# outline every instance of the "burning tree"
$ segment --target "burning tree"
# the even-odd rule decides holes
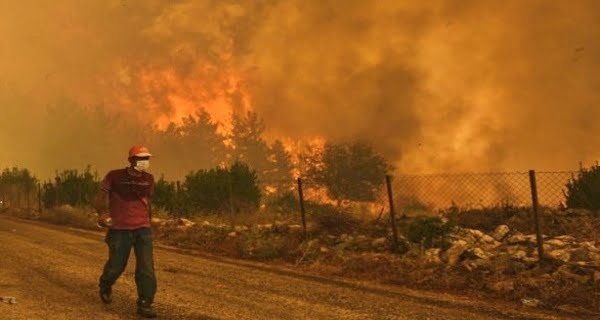
[[[231,152],[231,156],[234,161],[240,161],[245,163],[252,167],[257,173],[260,178],[269,170],[268,155],[269,147],[263,137],[265,129],[265,125],[262,119],[254,112],[249,112],[245,114],[233,114],[232,119],[232,129],[229,137],[234,148]]]
[[[385,159],[374,151],[371,145],[361,142],[352,143],[326,143],[323,149],[314,151],[307,171],[308,178],[312,180],[315,185],[326,188],[328,196],[332,199],[337,201],[339,207],[344,200],[355,201],[374,201],[380,189],[384,183],[384,177],[390,167]]]
[[[174,173],[176,172],[181,173],[186,172],[200,168],[209,168],[222,164],[226,158],[227,148],[224,142],[224,137],[218,132],[219,126],[218,122],[213,121],[209,113],[202,109],[194,116],[189,116],[183,119],[180,125],[172,123],[163,131],[158,131],[154,132],[153,141],[152,145],[155,145],[156,154],[169,159],[158,163],[162,169],[168,172]],[[177,174],[171,174],[173,177]]]
[[[265,129],[265,125],[262,119],[254,112],[249,112],[243,115],[234,114],[232,118],[232,130],[229,137],[234,147],[231,152],[231,158],[235,161],[240,161],[246,163],[255,170],[261,183],[262,187],[271,187],[279,191],[284,191],[292,185],[292,166],[290,154],[286,151],[282,142],[277,140],[270,145],[264,140],[263,135]]]

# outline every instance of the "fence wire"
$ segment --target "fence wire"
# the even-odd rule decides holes
[[[393,187],[395,196],[395,200],[399,207],[423,207],[441,209],[453,206],[464,208],[483,208],[503,205],[522,206],[531,206],[531,186],[528,172],[499,172],[497,173],[447,174],[431,175],[399,175],[394,178]],[[571,171],[561,172],[536,172],[538,194],[540,206],[557,207],[564,206],[566,185],[577,172]]]

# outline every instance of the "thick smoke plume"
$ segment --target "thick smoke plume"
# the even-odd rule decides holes
[[[0,166],[15,165],[28,167],[46,178],[56,169],[94,165],[102,171],[122,163],[128,145],[145,141],[152,126],[162,129],[201,108],[206,109],[226,132],[230,113],[255,109],[265,120],[269,137],[308,142],[318,137],[336,141],[360,139],[374,144],[400,171],[410,173],[429,172],[545,169],[572,169],[580,160],[588,163],[599,158],[600,127],[593,121],[600,116],[600,62],[600,3],[596,1],[557,2],[541,1],[364,1],[268,0],[260,1],[140,0],[84,1],[66,0],[44,1],[23,0],[0,2]],[[180,155],[163,154],[157,160],[159,166]]]

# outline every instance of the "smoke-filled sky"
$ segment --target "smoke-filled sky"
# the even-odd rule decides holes
[[[226,126],[231,111],[255,110],[265,119],[269,138],[308,141],[319,137],[336,141],[358,139],[371,142],[404,173],[538,169],[543,170],[571,169],[600,157],[600,73],[600,1],[479,1],[402,1],[266,0],[262,1],[170,0],[2,0],[0,10],[0,166],[17,165],[29,168],[44,177],[59,168],[82,167],[89,163],[103,170],[123,163],[128,146],[144,140],[144,130],[153,125],[161,128],[203,107]],[[102,105],[108,112],[88,112],[89,123],[78,123],[75,109],[92,109]],[[78,125],[99,125],[95,136],[80,136]],[[118,133],[102,131],[108,121],[128,123]],[[169,161],[169,155],[161,155],[160,161]]]

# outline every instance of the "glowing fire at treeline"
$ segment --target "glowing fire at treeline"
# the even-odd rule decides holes
[[[220,123],[222,132],[227,132],[230,126],[232,112],[246,112],[252,110],[250,94],[241,75],[233,73],[223,74],[220,79],[206,81],[197,77],[190,79],[180,79],[173,70],[168,69],[159,71],[151,70],[144,70],[140,77],[140,91],[142,95],[142,100],[149,110],[157,115],[153,122],[161,129],[165,129],[170,123],[181,124],[183,119],[189,116],[195,116],[199,109],[204,109],[211,115],[212,119]],[[122,97],[120,101],[124,107],[132,104],[127,97]],[[203,70],[198,71],[201,75]]]

